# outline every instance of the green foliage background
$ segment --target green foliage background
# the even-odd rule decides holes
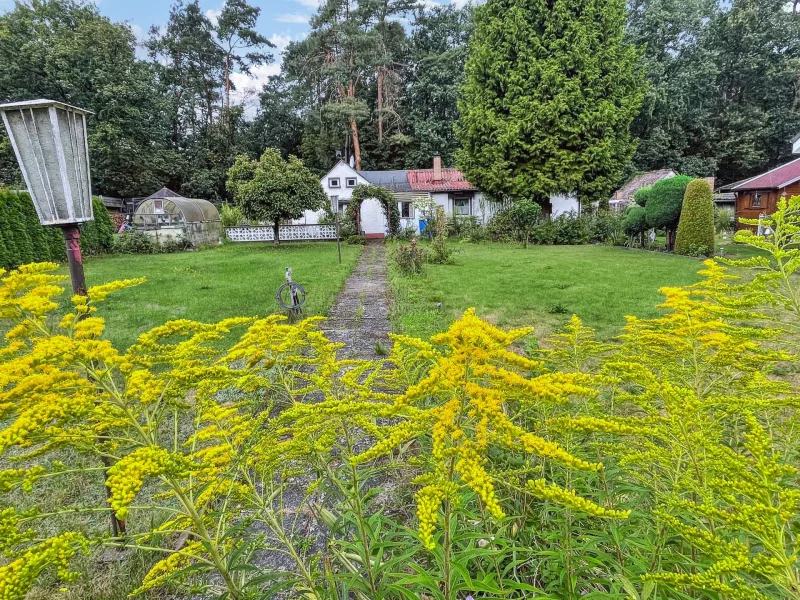
[[[62,262],[66,260],[65,247],[62,233],[58,227],[44,227],[40,224],[29,194],[0,190],[0,266],[7,269],[14,268],[22,264],[45,261]],[[81,236],[80,240],[82,252],[87,255],[96,255],[111,251],[114,243],[114,227],[109,214],[102,200],[96,197],[93,200],[94,220],[81,225]]]
[[[653,228],[672,230],[676,228],[679,222],[685,189],[692,178],[688,176],[678,176],[662,180],[653,185],[646,197],[646,213],[648,224]]]

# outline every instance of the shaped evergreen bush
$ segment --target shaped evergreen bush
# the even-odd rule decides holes
[[[672,250],[674,246],[675,231],[678,226],[685,190],[692,178],[687,176],[678,176],[661,180],[652,186],[647,196],[645,209],[648,223],[651,228],[664,229],[667,239],[667,249]]]
[[[675,253],[696,256],[703,255],[712,256],[714,251],[714,210],[711,187],[708,182],[702,179],[695,179],[689,183],[685,191],[675,245]]]

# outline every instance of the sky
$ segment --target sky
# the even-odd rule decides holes
[[[234,73],[231,79],[238,90],[233,99],[237,103],[244,104],[250,113],[254,108],[254,95],[245,93],[249,89],[260,90],[261,86],[271,76],[280,72],[281,53],[291,41],[303,39],[308,33],[309,27],[308,20],[316,11],[319,0],[249,0],[250,4],[262,8],[257,27],[258,31],[277,46],[272,50],[274,60],[272,64],[255,67],[250,76]],[[173,0],[94,0],[100,12],[115,22],[125,22],[129,24],[137,38],[141,40],[147,37],[147,32],[152,24],[162,27],[166,25]],[[222,7],[224,0],[200,0],[200,7],[213,20]],[[14,0],[0,0],[0,13],[13,9]],[[421,0],[426,4],[453,2],[463,4],[466,0]],[[140,48],[139,54],[144,58],[145,54]]]

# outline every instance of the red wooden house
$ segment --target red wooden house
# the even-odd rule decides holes
[[[732,191],[736,196],[736,205],[735,212],[737,229],[749,227],[738,223],[739,218],[757,219],[761,214],[770,215],[776,210],[778,200],[784,195],[788,197],[800,194],[800,156],[792,161],[764,173],[748,179],[724,186],[726,190]]]

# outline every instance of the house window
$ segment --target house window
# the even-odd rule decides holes
[[[337,176],[337,178],[329,178],[328,180],[328,184],[329,188],[340,188],[340,180]]]
[[[758,192],[751,194],[751,208],[760,208],[762,205],[762,194]]]
[[[413,207],[412,202],[400,202],[400,214],[401,218],[409,219],[413,218]]]
[[[341,216],[344,217],[346,216],[347,209],[349,202],[347,201],[340,201],[338,204],[338,211]]]
[[[457,197],[453,199],[454,215],[459,216],[469,216],[471,213],[470,198],[459,198]]]
[[[357,183],[357,178],[346,178],[346,187],[350,188],[352,187],[356,187]]]

